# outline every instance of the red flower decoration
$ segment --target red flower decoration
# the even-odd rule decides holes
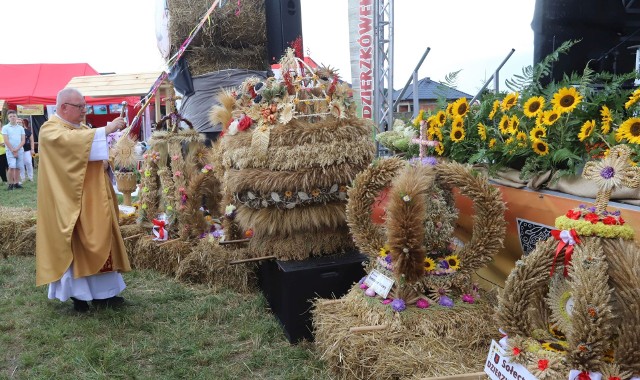
[[[249,117],[245,115],[239,120],[238,127],[237,126],[238,131],[243,131],[251,127],[253,120]]]
[[[590,214],[586,214],[584,217],[585,220],[591,222],[592,224],[596,224],[599,220],[599,216],[595,213],[588,213]]]
[[[624,225],[625,223],[624,219],[621,217],[619,219],[619,223],[620,225]]]
[[[515,347],[514,346],[513,351],[514,356],[516,356],[520,355],[521,351],[522,350],[517,347]]]
[[[616,218],[612,216],[607,216],[601,221],[606,225],[616,225],[618,222]]]
[[[541,371],[543,371],[547,369],[548,368],[549,360],[545,359],[540,359],[538,362],[538,369]]]
[[[570,210],[566,213],[566,217],[571,218],[569,219],[577,220],[580,218],[581,214],[581,212],[580,211]]]
[[[611,378],[610,376],[608,380],[621,380],[621,378],[616,376],[612,376]]]
[[[588,372],[581,372],[577,377],[576,379],[579,380],[591,380],[591,378]]]

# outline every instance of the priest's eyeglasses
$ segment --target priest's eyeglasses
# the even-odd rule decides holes
[[[85,104],[80,104],[64,103],[64,104],[76,107],[81,111],[83,110],[87,110],[87,107],[89,107]]]

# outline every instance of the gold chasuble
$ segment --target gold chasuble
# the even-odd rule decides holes
[[[38,172],[37,207],[36,262],[36,285],[39,286],[59,280],[72,263],[74,278],[84,277],[100,273],[105,266],[111,271],[127,272],[131,270],[118,224],[117,199],[110,180],[101,161],[88,161],[91,147],[96,130],[83,126],[76,128],[55,115],[41,127],[39,134],[39,152],[40,158]]]

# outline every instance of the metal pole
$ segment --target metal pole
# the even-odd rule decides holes
[[[419,108],[420,108],[419,104],[418,85],[418,75],[417,70],[414,70],[413,75],[413,118],[416,118],[419,112]],[[395,109],[395,103],[394,105],[394,111]]]
[[[401,91],[399,95],[393,105],[394,110],[396,108],[397,104],[402,97],[406,91],[412,80],[412,77],[410,77]],[[420,60],[416,66],[413,72],[417,72],[421,66],[429,52],[430,52],[430,46],[429,48],[428,46]]]
[[[482,87],[469,103],[469,104],[473,104],[473,103],[482,93],[493,79],[497,75],[499,71],[515,51],[516,50],[512,48],[510,52],[498,67],[495,72],[491,76],[485,83]],[[497,93],[497,89],[496,87],[496,91]]]

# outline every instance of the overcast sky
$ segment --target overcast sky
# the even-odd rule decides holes
[[[509,78],[515,73],[519,74],[524,66],[532,64],[533,34],[530,26],[535,0],[394,0],[394,88],[399,89],[404,85],[427,47],[432,49],[419,72],[419,78],[429,77],[439,82],[450,72],[462,70],[458,77],[457,89],[474,95],[513,47],[516,51],[501,71],[501,79]],[[156,45],[155,28],[155,14],[156,0],[22,0],[18,1],[0,0],[0,8],[3,48],[0,54],[0,63],[66,63],[87,62],[99,72],[129,73],[159,71],[165,68]],[[350,82],[347,0],[301,0],[304,46],[312,58],[320,63],[338,68],[342,78]]]

